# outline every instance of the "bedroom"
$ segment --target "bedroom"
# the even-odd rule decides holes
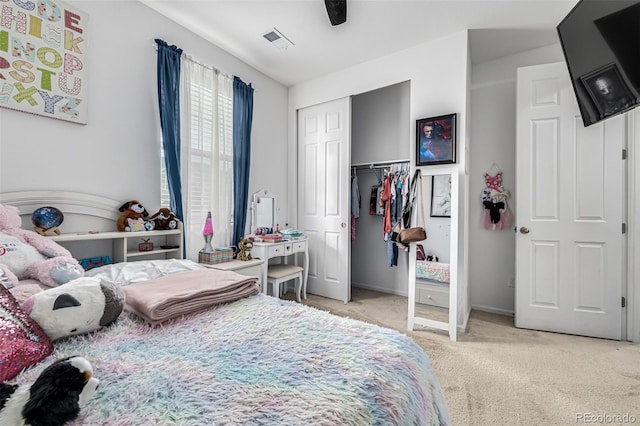
[[[512,55],[471,69],[459,65],[467,61],[467,34],[464,30],[406,52],[406,57],[397,56],[370,62],[338,74],[321,78],[317,81],[288,88],[138,2],[129,2],[118,8],[104,2],[69,2],[90,14],[91,37],[89,125],[82,126],[0,109],[0,192],[19,190],[64,190],[98,194],[115,199],[141,198],[153,210],[160,197],[159,179],[160,173],[159,127],[155,99],[155,57],[153,38],[160,37],[187,50],[199,59],[239,76],[256,88],[253,135],[252,158],[268,160],[251,168],[250,193],[266,186],[278,195],[279,205],[284,206],[279,213],[283,222],[295,223],[293,178],[286,168],[272,167],[270,163],[278,160],[280,152],[291,152],[293,117],[297,108],[352,94],[362,93],[409,79],[407,68],[423,51],[442,50],[451,52],[455,64],[441,72],[447,76],[418,76],[412,80],[414,94],[429,91],[431,97],[440,101],[437,106],[411,97],[420,116],[436,115],[443,111],[470,111],[471,128],[467,135],[475,134],[474,112],[483,109],[476,104],[483,95],[513,117],[512,104],[500,100],[515,97],[512,86],[497,86],[502,93],[497,101],[490,93],[491,82],[509,80],[515,67],[562,60],[557,45]],[[513,261],[497,262],[489,267],[482,251],[486,241],[469,229],[469,276],[481,281],[469,282],[469,306],[506,314],[514,311],[513,289],[507,286],[508,275],[513,274]],[[500,141],[477,141],[491,147],[481,152],[504,167],[513,188],[515,171],[508,169],[514,155],[500,148],[513,145],[512,138],[506,137]],[[507,258],[513,254],[511,236],[503,233],[498,257]],[[477,165],[469,155],[470,172],[488,167],[487,159],[479,159]],[[446,81],[438,91],[430,80]],[[470,186],[470,199],[480,190]],[[469,85],[468,74],[478,81]],[[475,259],[483,259],[482,264],[474,264]],[[487,269],[496,275],[487,277]],[[468,149],[474,155],[474,146]]]
[[[472,201],[482,188],[482,180],[476,177],[494,163],[504,169],[505,187],[515,191],[514,100],[514,74],[517,67],[562,61],[562,53],[558,43],[519,52],[503,51],[502,56],[469,66],[466,57],[505,37],[534,39],[541,31],[513,32],[499,29],[462,31],[346,70],[287,88],[233,56],[142,4],[126,2],[131,28],[137,28],[139,36],[133,37],[126,31],[108,31],[112,23],[125,21],[126,17],[117,17],[100,1],[86,6],[91,28],[89,126],[74,126],[54,120],[37,119],[38,126],[32,126],[32,116],[2,110],[0,190],[4,192],[19,190],[59,190],[92,193],[118,200],[139,199],[154,211],[160,196],[159,179],[160,150],[156,148],[160,137],[156,106],[156,83],[144,70],[155,70],[154,38],[159,37],[187,50],[202,61],[238,76],[257,89],[254,108],[252,159],[249,194],[266,187],[278,196],[280,222],[294,224],[296,220],[295,160],[288,155],[288,168],[261,167],[265,162],[278,161],[280,153],[295,152],[295,109],[350,95],[361,94],[410,80],[409,106],[412,112],[409,121],[450,111],[467,112],[460,123],[459,165],[466,164],[469,180],[468,226],[460,229],[468,247],[468,271],[461,272],[459,277],[474,277],[472,286],[470,282],[462,311],[467,313],[471,308],[509,315],[514,313],[514,289],[509,282],[515,273],[514,242],[508,233],[486,233],[474,225],[481,213],[479,204]],[[426,74],[416,60],[423,50],[449,51],[451,68],[445,68],[437,74]],[[485,137],[493,131],[488,124],[503,119],[504,130],[493,137]],[[555,13],[561,18],[576,2],[560,2]],[[485,258],[482,247],[495,244],[496,252],[492,259]],[[628,226],[632,229],[638,210],[631,207]],[[407,152],[412,152],[413,128],[408,130]],[[631,340],[640,341],[640,330],[628,329]],[[119,55],[127,66],[117,67],[111,63]],[[424,100],[420,93],[427,92],[436,102]],[[638,312],[628,324],[638,324]],[[115,86],[124,88],[123,93],[111,89]],[[638,296],[630,291],[628,301]],[[541,43],[550,43],[547,35]],[[629,271],[630,283],[635,272]],[[630,159],[635,153],[630,145]],[[488,103],[494,108],[481,108]],[[276,48],[274,55],[283,55]]]

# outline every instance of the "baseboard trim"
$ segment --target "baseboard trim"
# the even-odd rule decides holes
[[[472,305],[472,310],[476,310],[491,313],[507,316],[509,316],[513,317],[514,315],[514,311],[505,309],[492,307],[483,305]]]
[[[383,293],[392,294],[400,296],[407,297],[408,295],[406,291],[390,289],[388,288],[368,285],[361,283],[353,282],[350,284],[354,287],[375,291]]]

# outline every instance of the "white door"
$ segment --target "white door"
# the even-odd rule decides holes
[[[310,293],[348,302],[351,296],[350,273],[350,228],[349,224],[350,176],[349,170],[350,158],[350,97],[298,110],[298,227],[309,237],[309,269],[307,286]]]
[[[516,200],[516,300],[515,323],[517,327],[621,340],[623,318],[621,305],[624,238],[622,234],[623,212],[624,164],[622,157],[625,134],[625,116],[614,117],[585,128],[582,123],[565,63],[556,63],[518,69],[517,93]]]

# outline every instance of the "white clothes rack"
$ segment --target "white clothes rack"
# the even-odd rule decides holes
[[[392,165],[398,164],[399,165],[406,165],[408,170],[410,160],[396,160],[394,161],[386,161],[366,163],[353,164],[351,168],[358,169],[365,169],[382,168],[386,168]]]
[[[352,176],[356,175],[356,171],[361,169],[366,171],[368,170],[374,172],[378,178],[378,182],[381,183],[383,177],[388,175],[390,173],[409,173],[410,164],[410,160],[403,160],[397,161],[391,161],[371,163],[363,163],[355,165],[352,165]],[[379,174],[377,173],[380,168],[384,170]]]

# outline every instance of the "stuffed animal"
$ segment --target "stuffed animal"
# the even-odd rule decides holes
[[[162,230],[177,229],[178,227],[179,220],[172,211],[166,208],[160,208],[159,211],[154,214],[147,220],[153,224],[151,229]]]
[[[76,259],[71,256],[70,252],[49,238],[32,231],[20,228],[22,223],[18,209],[14,206],[0,205],[0,283],[9,288],[17,285],[19,280],[33,278],[50,287],[54,287],[80,277],[84,275],[84,271]]]
[[[148,217],[148,213],[142,204],[137,200],[131,200],[126,202],[118,209],[121,213],[116,222],[117,230],[121,232],[132,232],[132,224],[139,222],[138,219],[142,219],[142,229],[138,230],[144,230],[144,219]],[[130,223],[129,219],[134,220]]]
[[[251,250],[253,246],[253,242],[247,238],[243,238],[238,242],[238,246],[239,252],[236,259],[243,261],[247,261],[252,259]]]
[[[76,418],[80,410],[95,393],[100,381],[93,377],[93,370],[89,361],[82,357],[74,356],[58,360],[45,368],[33,384],[21,386],[0,382],[0,425],[62,425]]]
[[[118,285],[92,277],[82,277],[64,285],[34,294],[22,303],[21,307],[44,331],[52,341],[73,335],[83,334],[97,330],[114,322],[124,310],[125,296],[123,290]]]

